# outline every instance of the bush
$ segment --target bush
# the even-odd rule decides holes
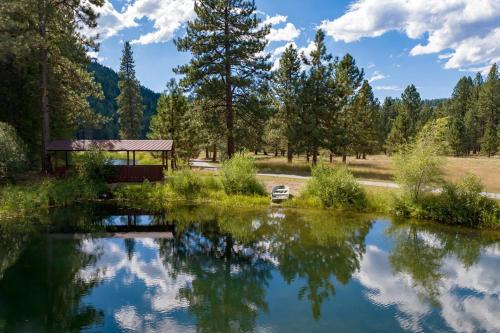
[[[77,176],[86,180],[94,182],[104,183],[109,176],[111,176],[112,170],[111,165],[111,161],[108,157],[105,152],[97,149],[92,149],[81,154],[77,156],[75,165],[75,169],[77,173]]]
[[[19,173],[26,169],[27,160],[26,155],[26,147],[24,143],[17,134],[15,130],[11,125],[1,122],[0,123],[0,180],[7,178],[11,178],[15,173]]]
[[[447,183],[443,188],[442,193],[432,200],[422,203],[426,217],[443,223],[470,226],[499,226],[500,218],[500,209],[495,201],[484,196],[481,193],[484,189],[479,177],[470,175],[465,177],[459,183]]]
[[[168,176],[168,183],[174,192],[180,195],[185,199],[192,199],[199,195],[202,188],[203,184],[201,177],[190,169],[184,168],[171,173]]]
[[[319,165],[312,168],[312,178],[307,184],[305,193],[317,197],[325,207],[346,208],[362,208],[366,207],[366,196],[363,190],[351,172],[346,167],[333,168],[323,165]]]
[[[256,178],[257,171],[254,159],[243,154],[236,154],[230,159],[225,161],[222,166],[221,172],[223,188],[227,194],[259,195],[265,195],[266,191],[263,185]]]
[[[421,131],[413,143],[399,147],[399,151],[392,157],[396,168],[395,177],[396,181],[404,191],[404,195],[413,201],[418,201],[424,191],[431,189],[432,186],[440,182],[441,178],[441,167],[443,163],[442,155],[448,150],[448,146],[443,140],[443,133],[446,131],[447,121],[446,117],[427,124]]]

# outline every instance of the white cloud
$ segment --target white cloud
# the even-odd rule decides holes
[[[457,332],[500,332],[500,318],[497,314],[500,310],[500,279],[498,275],[498,269],[500,262],[500,256],[495,247],[489,247],[484,250],[479,262],[471,267],[466,267],[453,255],[443,258],[441,271],[442,277],[436,287],[438,291],[437,299],[441,305],[439,313],[448,326]],[[375,246],[368,245],[360,266],[360,271],[355,274],[355,278],[368,289],[366,293],[367,298],[374,303],[383,307],[394,306],[398,309],[397,319],[403,329],[411,331],[426,331],[426,318],[435,311],[426,297],[422,297],[426,293],[408,273],[394,273],[389,262],[389,253]],[[427,234],[418,234],[429,245],[439,248],[444,247],[438,240]],[[469,294],[465,297],[460,294],[460,290],[468,290]]]
[[[382,86],[374,86],[373,88],[374,90],[383,91],[401,91],[404,89],[400,87],[395,85],[384,85]]]
[[[299,37],[301,33],[300,29],[296,28],[296,27],[293,23],[287,22],[289,17],[281,15],[276,15],[271,17],[267,16],[265,20],[263,20],[262,25],[269,25],[273,26],[270,30],[270,32],[267,37],[269,42],[276,42],[281,41],[290,42]],[[287,23],[284,27],[278,28],[273,27],[279,25],[283,23]]]
[[[124,7],[121,12],[117,11],[110,2],[106,0],[103,7],[96,9],[100,16],[98,19],[98,31],[103,39],[111,37],[118,34],[121,30],[140,26],[138,21],[145,18],[153,22],[154,30],[144,34],[131,42],[137,44],[147,44],[164,42],[170,40],[177,29],[181,27],[183,23],[194,17],[194,0],[137,0]]]
[[[300,30],[292,23],[288,23],[284,26],[286,27],[276,29],[272,28],[271,29],[269,34],[267,37],[269,41],[269,42],[280,41],[292,41],[298,37],[300,36]]]
[[[276,25],[278,24],[287,22],[288,18],[289,17],[281,15],[277,15],[272,17],[268,16],[266,18],[263,22],[264,25],[270,24],[271,25]]]
[[[324,21],[321,25],[328,35],[338,41],[351,42],[357,41],[364,37],[378,37],[390,31],[399,31],[404,33],[411,39],[426,39],[425,44],[419,43],[409,52],[413,56],[446,52],[447,58],[443,67],[453,69],[463,69],[482,68],[500,60],[500,0],[429,0],[425,1],[417,0],[356,0],[344,15],[332,21]]]
[[[377,81],[382,80],[386,78],[387,78],[387,76],[383,74],[383,73],[379,71],[375,71],[372,76],[368,79],[369,83],[371,83]]]

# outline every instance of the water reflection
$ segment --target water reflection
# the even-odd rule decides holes
[[[367,216],[333,215],[325,212],[284,210],[243,211],[188,207],[175,209],[162,216],[145,216],[133,211],[116,211],[112,213],[101,207],[83,207],[69,211],[58,211],[45,218],[42,229],[55,233],[67,232],[90,233],[96,236],[74,239],[40,236],[38,232],[1,232],[0,241],[0,332],[33,331],[68,332],[81,330],[148,332],[207,332],[304,331],[315,332],[375,330],[379,332],[412,331],[500,332],[500,246],[498,234],[473,232],[406,222],[401,224],[375,220]],[[169,230],[170,237],[108,238],[104,233],[110,230],[142,232]]]

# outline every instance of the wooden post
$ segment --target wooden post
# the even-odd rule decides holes
[[[129,164],[129,151],[127,151],[127,167]]]
[[[68,152],[66,150],[65,155],[65,165],[67,169],[69,166],[68,156]]]
[[[168,150],[165,155],[165,168],[168,172]]]
[[[135,167],[136,164],[135,151],[133,151],[133,164]]]

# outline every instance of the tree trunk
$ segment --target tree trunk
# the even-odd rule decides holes
[[[266,156],[268,156],[268,154],[265,148],[263,151],[263,154]]]
[[[313,165],[317,165],[318,159],[318,148],[316,147],[313,148],[313,152],[312,156],[313,154],[312,163]]]
[[[254,151],[254,155],[256,155],[257,157],[258,153],[258,149],[255,149]]]
[[[347,162],[347,155],[345,154],[342,155],[342,160],[343,164],[346,164]]]
[[[226,5],[225,12],[225,32],[224,30],[225,38],[225,62],[226,94],[226,115],[227,137],[227,154],[229,159],[234,155],[235,147],[234,139],[234,135],[233,131],[234,127],[233,103],[232,98],[233,97],[231,77],[232,75],[231,71],[230,52],[230,35],[231,33],[229,29],[229,9]]]
[[[333,163],[333,154],[330,153],[329,157],[330,163]]]
[[[47,150],[50,140],[50,120],[48,94],[48,53],[46,45],[46,23],[47,19],[46,8],[46,0],[39,1],[39,33],[41,40],[41,44],[39,52],[39,61],[40,75],[39,86],[41,98],[40,111],[41,109],[42,129],[41,134],[42,138],[41,143],[42,171],[46,172],[50,172],[51,170],[50,156]]]
[[[308,151],[306,154],[306,161],[309,162],[310,162],[310,155]]]
[[[213,144],[213,149],[212,162],[216,162],[217,160],[217,148],[216,144]]]
[[[364,160],[368,159],[366,157],[366,155],[364,152],[362,155],[362,159]]]
[[[293,152],[290,146],[290,144],[288,144],[287,149],[287,162],[291,164],[293,161]]]
[[[278,149],[275,149],[275,155],[273,156],[278,157],[279,152]]]
[[[207,145],[205,148],[205,158],[208,159],[210,158],[209,148]]]

